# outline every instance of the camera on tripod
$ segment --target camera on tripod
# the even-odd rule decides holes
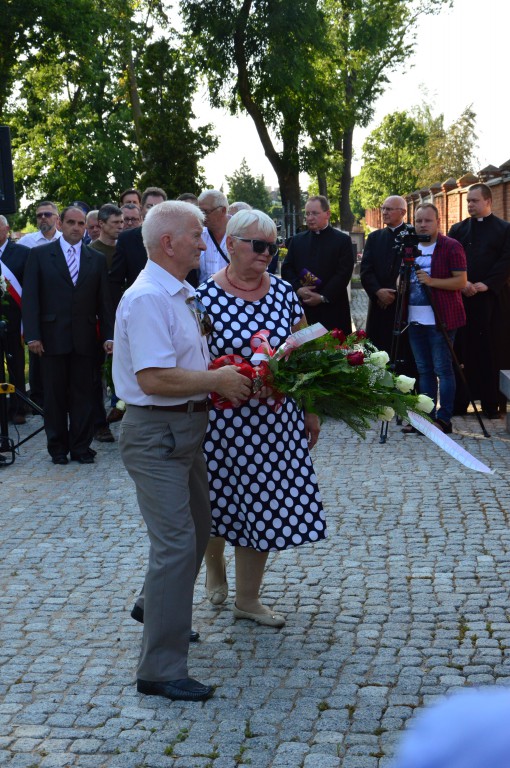
[[[414,264],[414,260],[419,253],[417,246],[419,242],[430,242],[432,236],[428,235],[421,235],[417,234],[415,227],[407,223],[403,230],[396,235],[394,248],[395,254],[395,259],[399,258],[405,263],[409,263]]]
[[[421,242],[430,242],[432,236],[428,235],[418,235],[414,226],[406,224],[404,229],[396,235],[395,240],[396,244],[395,249],[399,249],[417,246]]]

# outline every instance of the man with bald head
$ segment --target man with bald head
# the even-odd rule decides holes
[[[366,241],[360,268],[361,282],[369,298],[369,304],[366,327],[367,334],[371,341],[380,349],[390,353],[392,342],[392,333],[395,317],[396,283],[399,273],[400,261],[396,256],[394,249],[396,236],[405,228],[404,218],[407,211],[407,203],[403,197],[394,195],[385,199],[381,207],[382,219],[385,227],[370,233]]]
[[[182,201],[166,201],[147,212],[142,227],[143,242],[148,255],[147,265],[121,299],[116,316],[113,373],[116,393],[127,403],[119,444],[122,460],[135,484],[141,513],[146,524],[150,541],[149,561],[143,592],[143,608],[139,597],[133,617],[144,622],[143,644],[137,672],[137,691],[176,700],[201,701],[212,695],[212,688],[188,677],[187,659],[190,636],[194,585],[210,535],[211,519],[207,474],[202,449],[202,443],[208,421],[208,392],[216,391],[237,405],[251,394],[251,385],[234,365],[208,371],[209,357],[206,335],[211,331],[209,318],[186,279],[190,271],[198,268],[205,244],[202,238],[204,216],[198,208]]]

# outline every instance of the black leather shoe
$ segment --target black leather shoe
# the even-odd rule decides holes
[[[133,619],[143,624],[144,622],[144,613],[142,608],[136,604],[135,604],[130,614]],[[190,643],[197,642],[200,638],[200,633],[191,629],[190,634]]]
[[[71,459],[81,464],[93,464],[94,462],[94,456],[87,452],[88,453],[77,455],[75,455],[71,456]]]
[[[57,465],[66,465],[68,464],[68,460],[67,456],[62,454],[63,455],[56,455],[52,457],[52,462]]]
[[[162,696],[172,700],[195,701],[202,701],[208,699],[213,693],[213,687],[204,685],[191,678],[185,678],[176,681],[160,682],[145,681],[140,679],[137,680],[137,691],[146,695],[153,695]]]

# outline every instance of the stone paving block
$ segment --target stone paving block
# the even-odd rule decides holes
[[[118,445],[100,445],[94,468],[69,465],[65,474],[47,459],[42,433],[22,446],[15,470],[2,471],[0,575],[6,585],[0,640],[3,675],[0,684],[0,764],[27,768],[36,756],[39,768],[163,768],[171,763],[178,768],[202,768],[196,761],[214,762],[214,768],[232,768],[243,757],[255,768],[323,768],[318,760],[344,768],[391,768],[390,755],[416,709],[463,684],[510,684],[510,626],[507,617],[510,576],[509,536],[504,511],[510,507],[510,489],[505,479],[510,451],[503,424],[491,423],[492,440],[480,442],[470,415],[455,419],[454,439],[501,473],[484,478],[466,469],[457,484],[458,466],[424,439],[410,440],[391,424],[387,444],[379,446],[377,426],[362,440],[327,419],[313,457],[328,516],[329,538],[319,544],[270,554],[262,599],[287,615],[287,625],[280,631],[232,621],[231,598],[217,611],[206,600],[202,573],[195,589],[194,620],[203,640],[189,651],[192,675],[219,685],[215,697],[205,705],[181,704],[139,696],[134,685],[142,632],[128,615],[144,575],[148,546],[133,487],[119,460]],[[34,754],[13,751],[15,742],[41,738]],[[366,312],[362,291],[353,290],[354,314]],[[174,741],[182,764],[162,753]],[[233,579],[233,551],[227,547],[227,573]],[[175,741],[185,727],[187,739]],[[214,761],[198,755],[216,753]]]

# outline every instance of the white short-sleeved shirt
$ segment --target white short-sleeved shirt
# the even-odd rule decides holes
[[[207,228],[205,227],[202,234],[202,238],[207,247],[201,254],[200,258],[199,277],[199,284],[204,283],[209,277],[225,267],[229,263],[223,257],[216,247],[211,237]],[[227,257],[226,238],[226,233],[219,245]]]
[[[39,231],[33,233],[29,233],[21,237],[17,242],[17,244],[22,245],[26,247],[32,248],[47,244],[55,241],[61,238],[62,234],[59,230],[56,230],[52,238],[48,239]]]
[[[202,335],[196,313],[186,300],[195,295],[193,287],[185,281],[181,282],[157,264],[149,260],[132,286],[125,292],[117,309],[114,335],[113,376],[116,395],[128,404],[140,406],[151,405],[176,405],[192,400],[204,400],[208,394],[207,390],[190,398],[180,397],[176,398],[145,394],[138,384],[136,373],[147,368],[181,368],[192,371],[206,371],[210,360],[206,338]]]

